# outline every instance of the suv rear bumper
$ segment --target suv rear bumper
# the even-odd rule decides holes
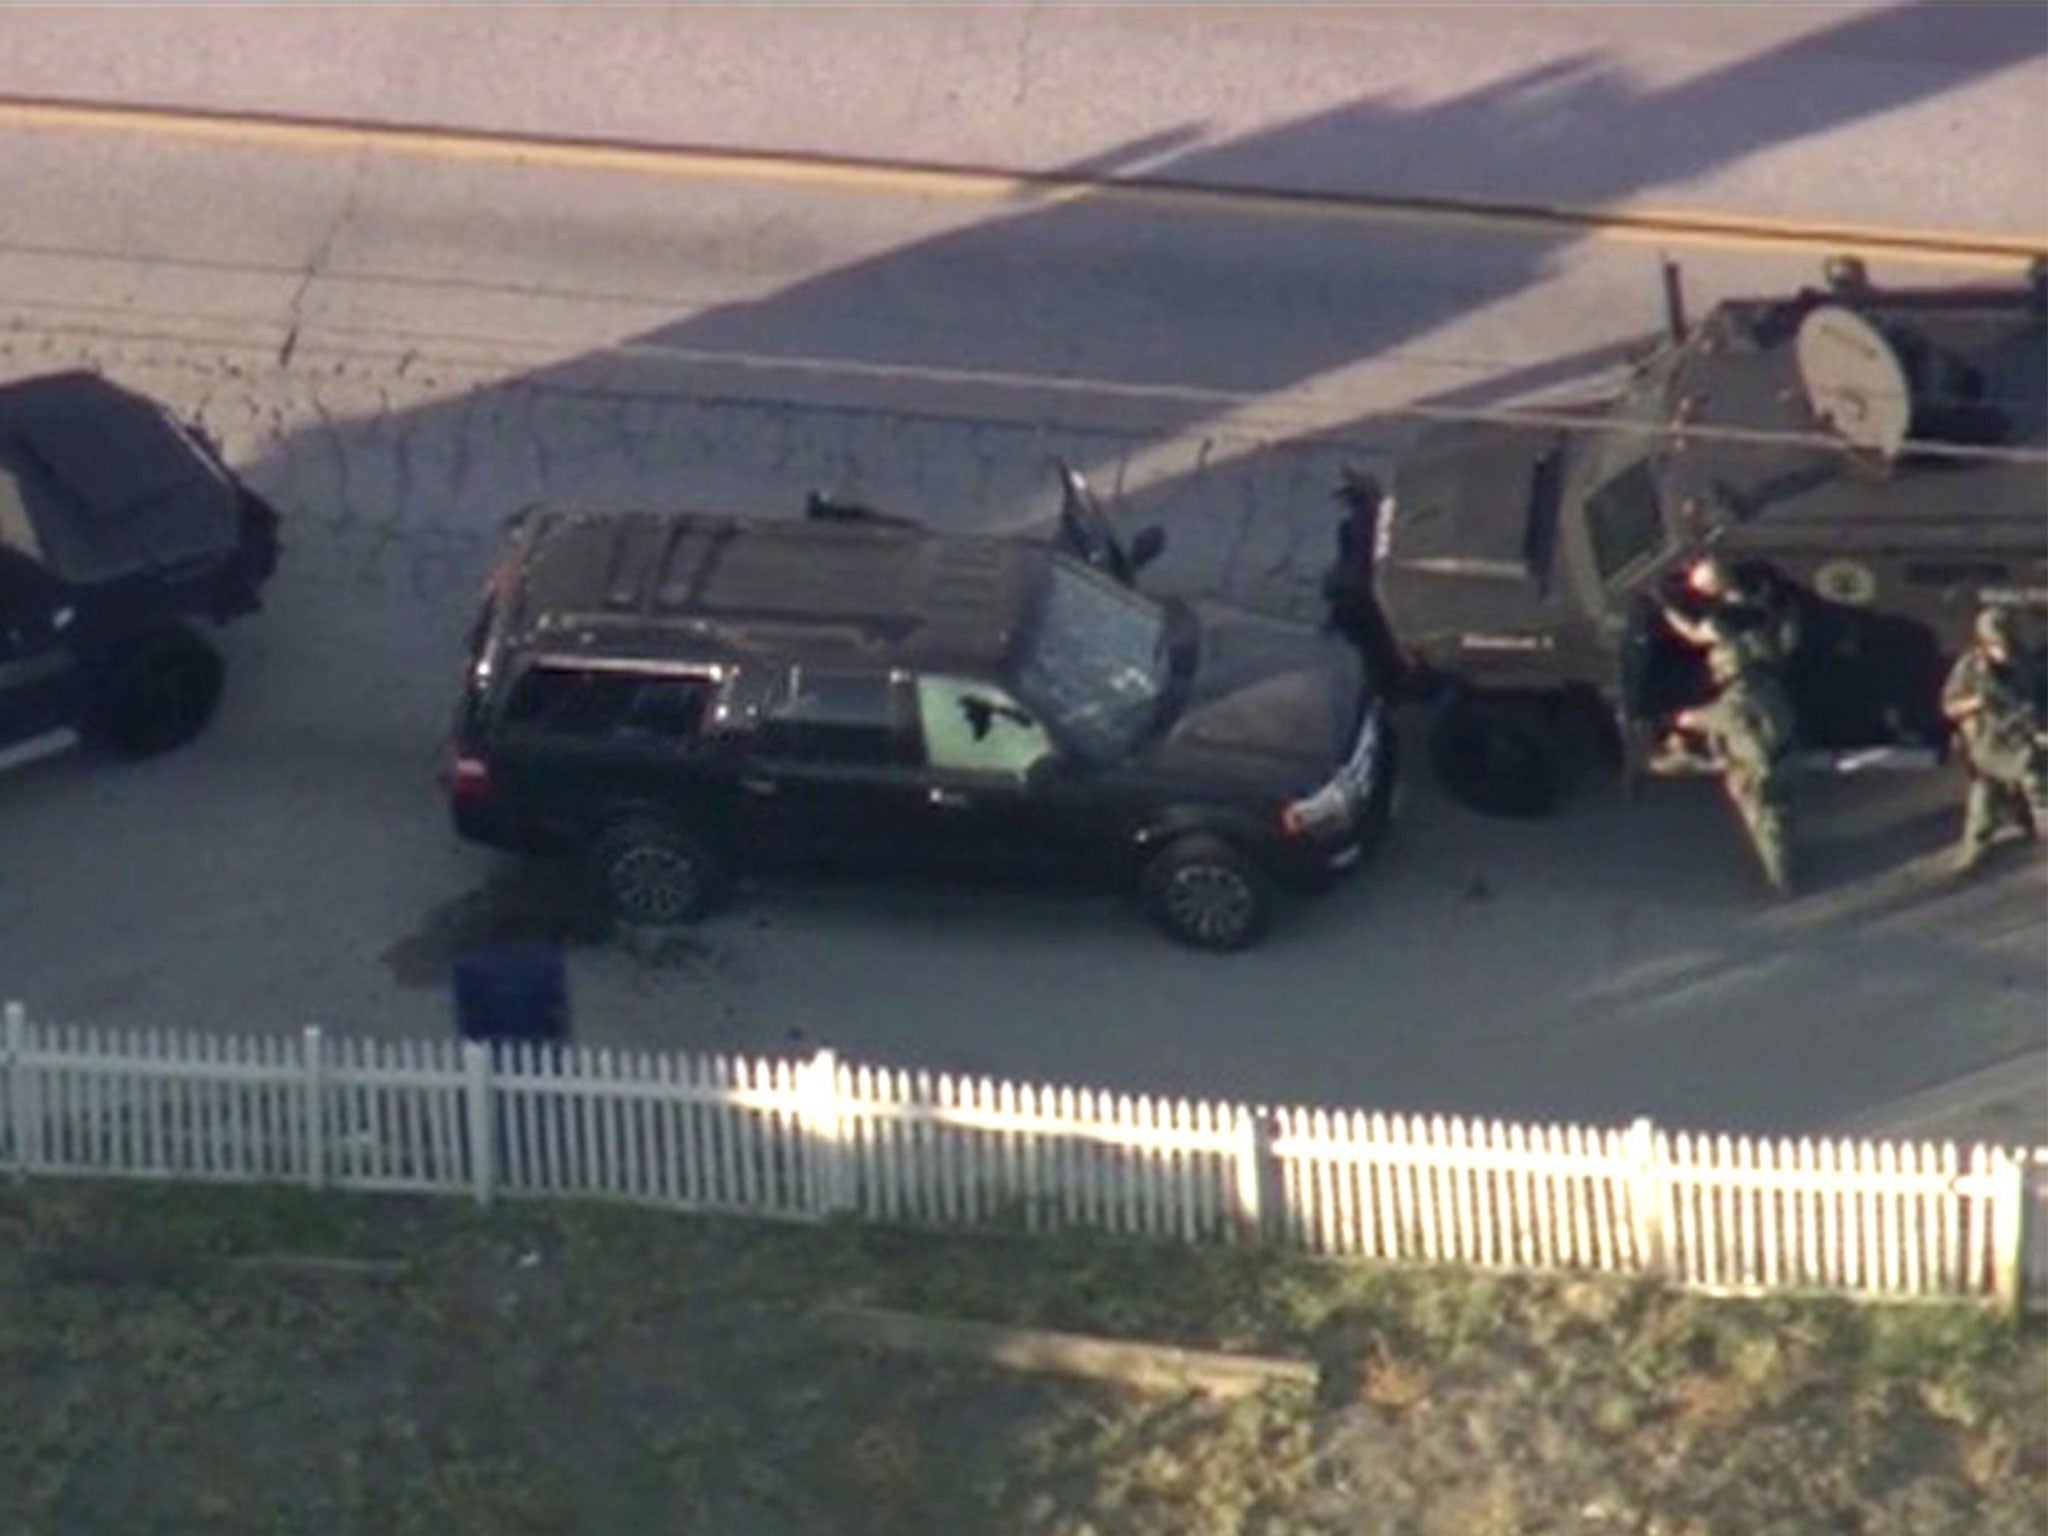
[[[509,852],[527,851],[527,844],[502,806],[487,800],[457,799],[451,795],[449,803],[451,823],[458,836],[467,841]]]
[[[1309,894],[1329,890],[1352,875],[1363,863],[1367,844],[1358,829],[1354,828],[1328,839],[1305,838],[1291,841],[1276,840],[1261,851],[1264,864],[1275,879],[1290,888]]]

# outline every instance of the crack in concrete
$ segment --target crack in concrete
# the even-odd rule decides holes
[[[338,235],[355,213],[368,162],[367,148],[356,151],[343,197],[310,257],[289,301],[286,314],[287,330],[276,359],[280,367],[288,367],[297,347],[304,318],[305,305],[311,287],[331,258]]]

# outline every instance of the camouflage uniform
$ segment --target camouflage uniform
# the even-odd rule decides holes
[[[2038,678],[2031,676],[2016,651],[2009,615],[1993,607],[1979,614],[1975,644],[1957,660],[1944,685],[1941,708],[1955,729],[1971,777],[1956,862],[1959,870],[1971,869],[2001,830],[2010,825],[2033,837],[2043,836],[2043,813],[2048,810],[2048,722],[2044,722]]]
[[[1705,738],[1713,761],[1721,767],[1724,790],[1739,814],[1770,886],[1781,894],[1791,888],[1791,869],[1786,762],[1794,731],[1794,713],[1774,666],[1775,646],[1765,635],[1738,632],[1721,619],[1709,618],[1708,666],[1720,690],[1711,702],[1681,712],[1676,724]]]
[[[1705,613],[1692,617],[1666,604],[1665,619],[1675,634],[1705,651],[1709,674],[1718,690],[1711,702],[1680,712],[1674,723],[1679,732],[1705,739],[1705,764],[1720,768],[1724,789],[1742,820],[1769,884],[1782,894],[1791,888],[1786,761],[1796,722],[1780,673],[1798,639],[1797,615],[1771,591],[1743,580],[1721,559],[1709,555],[1695,562],[1687,574],[1687,586],[1708,605]]]

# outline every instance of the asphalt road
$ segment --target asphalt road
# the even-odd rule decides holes
[[[431,778],[465,625],[499,517],[532,498],[791,510],[814,484],[960,526],[1020,526],[1049,510],[1043,455],[1069,454],[1174,538],[1158,580],[1299,613],[1329,545],[1337,465],[1381,458],[1412,425],[1402,407],[1500,402],[1600,372],[1658,319],[1651,248],[1553,231],[1465,232],[1077,199],[954,197],[852,174],[798,184],[217,138],[0,124],[0,375],[87,361],[202,416],[288,515],[289,554],[264,615],[227,633],[232,692],[219,727],[192,751],[141,769],[66,758],[0,780],[0,989],[46,1017],[84,1022],[442,1034],[451,955],[498,935],[556,935],[569,944],[579,1034],[597,1043],[775,1051],[827,1043],[862,1059],[1222,1097],[1788,1130],[1827,1126],[2048,1043],[2048,880],[2023,858],[1955,887],[1930,867],[1956,816],[1955,782],[1818,786],[1804,814],[1809,894],[1766,905],[1730,821],[1704,786],[1660,787],[1632,806],[1594,785],[1552,824],[1501,827],[1442,804],[1417,775],[1385,856],[1332,899],[1300,910],[1261,952],[1217,961],[1169,948],[1113,899],[803,884],[757,891],[665,956],[598,943],[559,891],[451,838]],[[2010,232],[2048,228],[2038,168],[2048,17],[2009,7],[1961,30],[1914,6],[1785,11],[1367,12],[1216,17],[896,11],[807,24],[734,12],[356,12],[120,13],[0,10],[0,88],[1012,165],[1126,167],[1197,181],[1663,204]],[[1708,242],[1683,251],[1696,299],[1807,279],[1812,262]]]

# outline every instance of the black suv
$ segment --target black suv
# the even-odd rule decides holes
[[[700,916],[738,869],[800,864],[942,873],[1092,871],[1125,881],[1169,935],[1204,950],[1240,949],[1267,929],[1277,885],[1314,889],[1356,862],[1388,817],[1394,744],[1360,654],[1337,636],[1217,606],[1143,595],[1129,581],[1164,542],[1155,529],[1126,546],[1070,471],[1060,544],[939,534],[903,519],[814,498],[806,518],[748,521],[690,514],[530,512],[518,517],[477,622],[445,780],[459,834],[497,847],[585,858],[618,919],[660,927]]]
[[[223,621],[254,610],[278,558],[278,516],[235,478],[207,437],[147,399],[88,373],[61,373],[0,385],[0,752],[12,754],[61,732],[77,732],[123,756],[143,757],[179,746],[203,730],[218,704],[224,679],[220,656],[191,620]]]

